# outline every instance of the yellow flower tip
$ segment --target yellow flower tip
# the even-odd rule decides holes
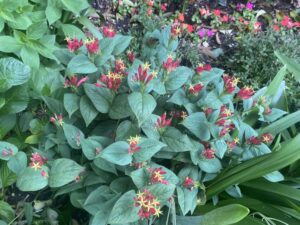
[[[143,66],[144,71],[145,70],[148,70],[150,68],[151,64],[150,65],[147,61]]]
[[[234,137],[234,141],[236,144],[239,143],[239,138],[237,136],[235,139]]]

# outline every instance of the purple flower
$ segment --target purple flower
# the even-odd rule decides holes
[[[203,29],[199,30],[198,35],[199,33],[200,38],[203,38],[206,34],[206,29],[202,28]]]
[[[237,11],[241,11],[244,7],[245,9],[245,5],[241,3],[238,3],[236,6]]]
[[[207,30],[207,36],[210,37],[214,36],[215,33],[211,30]]]
[[[252,2],[248,2],[246,6],[246,7],[248,10],[252,10],[254,5]]]

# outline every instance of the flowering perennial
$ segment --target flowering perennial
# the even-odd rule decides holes
[[[151,177],[150,179],[152,184],[159,183],[166,184],[166,186],[169,182],[166,180],[165,180],[164,176],[166,173],[163,169],[163,168],[159,167],[161,168],[154,168],[156,169],[150,168],[148,169],[149,173],[150,171]]]

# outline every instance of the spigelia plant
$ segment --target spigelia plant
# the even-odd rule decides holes
[[[229,167],[239,166],[241,162],[270,153],[275,135],[269,131],[261,132],[261,128],[284,116],[287,112],[271,107],[272,95],[263,90],[256,92],[250,87],[239,87],[238,78],[227,74],[222,70],[203,64],[195,68],[190,68],[180,65],[180,61],[176,58],[177,36],[173,35],[171,26],[160,30],[156,30],[145,37],[143,51],[139,54],[125,51],[131,41],[130,37],[111,33],[100,39],[90,36],[85,40],[75,37],[66,40],[65,54],[60,56],[64,76],[60,75],[57,90],[47,95],[40,94],[42,103],[47,109],[46,116],[33,118],[31,136],[36,136],[34,124],[38,124],[38,141],[31,144],[31,150],[27,152],[28,157],[14,145],[7,142],[1,142],[0,157],[17,176],[17,187],[23,191],[52,190],[56,197],[66,194],[70,195],[71,202],[75,207],[83,209],[90,214],[90,224],[168,224],[172,221],[185,221],[187,214],[196,214],[195,209],[221,191],[213,185],[219,181],[218,173]],[[272,181],[282,180],[282,175],[274,169],[260,175]],[[227,183],[228,193],[238,192],[239,179],[234,183]],[[146,38],[155,38],[156,43],[149,45]],[[41,89],[49,84],[44,81],[40,83]],[[250,211],[244,210],[244,217]],[[205,221],[205,216],[197,219]]]

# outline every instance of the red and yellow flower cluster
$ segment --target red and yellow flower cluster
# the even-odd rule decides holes
[[[163,169],[163,168],[159,167],[161,168],[149,168],[148,170],[151,175],[151,176],[150,180],[152,184],[159,183],[166,184],[166,186],[169,182],[166,180],[165,180],[164,176],[166,173]]]
[[[36,171],[40,170],[43,168],[42,167],[47,160],[48,159],[44,157],[37,153],[32,153],[30,160],[31,160],[30,165],[29,163],[30,168],[34,169]],[[41,174],[43,177],[47,177],[48,176],[46,171],[44,170],[42,170],[41,173]]]
[[[128,150],[128,152],[129,154],[133,154],[141,149],[142,148],[137,145],[140,143],[141,137],[137,135],[138,136],[132,137],[131,137],[127,140],[130,146]]]
[[[142,219],[148,219],[152,216],[156,216],[159,217],[162,213],[161,209],[160,208],[160,203],[156,196],[153,195],[149,190],[145,189],[141,192],[139,191],[134,199],[135,203],[135,207],[140,207],[140,209],[138,212],[138,216]]]

